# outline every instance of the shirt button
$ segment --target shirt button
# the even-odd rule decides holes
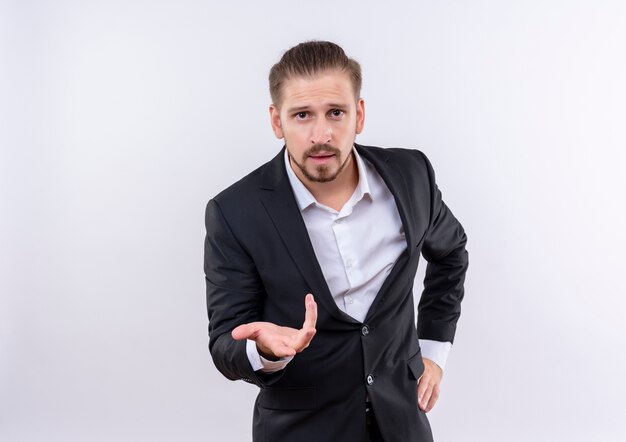
[[[348,268],[348,269],[352,267],[354,263],[355,262],[351,259],[348,259],[346,262],[346,268]]]
[[[364,336],[368,336],[370,332],[370,330],[368,326],[366,325],[364,325],[361,330],[362,335]]]
[[[372,384],[373,386],[374,380],[373,375],[369,374],[366,379],[367,384],[371,386]]]
[[[352,298],[348,296],[346,299],[348,303],[348,304],[352,304],[353,303],[353,299]]]

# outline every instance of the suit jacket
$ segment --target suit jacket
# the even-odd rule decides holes
[[[386,442],[431,441],[432,435],[426,415],[418,408],[416,384],[424,369],[418,338],[453,342],[463,294],[463,283],[468,263],[465,231],[442,200],[430,163],[421,151],[355,145],[360,155],[374,166],[394,196],[404,228],[407,245],[377,295],[362,324],[338,308],[328,289],[286,174],[283,150],[273,159],[219,194],[208,203],[206,213],[205,267],[209,324],[209,348],[217,369],[230,380],[246,380],[261,387],[254,406],[253,439],[258,442],[305,441],[367,441],[364,407],[368,396],[375,411],[384,438]],[[273,374],[254,372],[247,358],[244,341],[234,341],[230,333],[237,325],[255,321],[266,321],[299,329],[304,319],[304,295],[313,292],[318,304],[317,332],[309,347],[295,356],[285,369]],[[428,262],[424,290],[419,302],[417,327],[412,293],[420,252]]]

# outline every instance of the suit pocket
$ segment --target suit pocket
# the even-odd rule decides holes
[[[420,378],[424,371],[424,365],[421,354],[421,348],[417,353],[408,359],[407,364],[410,372],[416,381]]]
[[[276,410],[310,410],[316,408],[316,389],[313,387],[305,387],[303,388],[266,388],[261,391],[259,397],[259,405],[265,409]]]

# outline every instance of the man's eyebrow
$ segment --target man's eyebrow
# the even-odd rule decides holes
[[[292,107],[287,109],[287,113],[290,114],[298,113],[299,112],[306,111],[310,109],[310,105],[301,105],[303,106]],[[341,109],[345,109],[349,107],[349,105],[344,103],[329,103],[324,106],[332,109],[337,108]]]
[[[294,107],[286,109],[288,114],[296,113],[310,109],[308,105],[304,105],[302,106]]]
[[[349,105],[344,103],[332,103],[328,104],[329,107],[334,108],[345,109],[349,107]]]

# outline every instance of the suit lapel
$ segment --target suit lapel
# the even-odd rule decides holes
[[[382,155],[375,154],[375,151],[368,150],[357,144],[355,144],[356,149],[362,157],[370,161],[380,175],[392,194],[395,200],[404,230],[408,249],[412,253],[417,245],[417,233],[414,223],[413,208],[411,204],[411,194],[402,173],[400,173],[399,166],[392,162],[386,152],[382,151]]]
[[[314,251],[299,208],[297,204],[285,169],[283,148],[279,154],[270,162],[269,167],[265,170],[261,187],[264,191],[261,195],[261,201],[275,226],[289,254],[310,288],[317,301],[334,317],[343,321],[356,322],[353,318],[341,311],[337,306],[331,294]]]
[[[364,323],[372,320],[379,310],[377,305],[385,300],[386,294],[393,282],[401,275],[416,249],[417,243],[417,230],[414,221],[415,217],[413,210],[416,210],[411,203],[412,196],[409,188],[398,165],[390,159],[388,153],[383,149],[371,150],[355,144],[356,148],[360,155],[373,165],[393,195],[402,223],[408,248],[401,254],[379,290],[367,313]]]

